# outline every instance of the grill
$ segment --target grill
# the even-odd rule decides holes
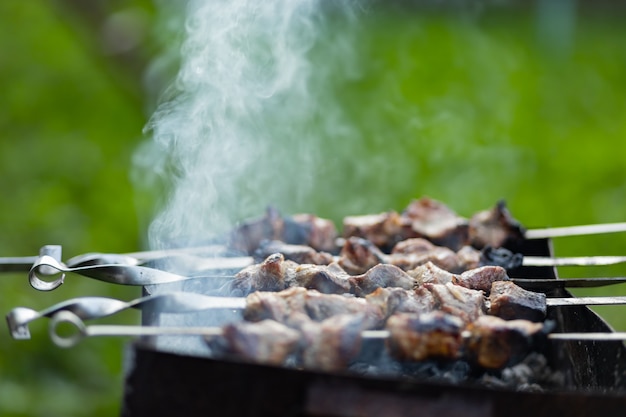
[[[626,347],[622,341],[564,340],[549,340],[542,351],[551,369],[563,376],[564,382],[558,389],[530,390],[506,388],[497,384],[447,382],[441,379],[400,377],[387,375],[364,376],[351,372],[322,372],[256,364],[210,357],[205,343],[199,338],[185,338],[159,335],[140,338],[127,346],[122,416],[167,415],[203,416],[213,412],[223,416],[345,416],[479,415],[483,416],[552,415],[557,412],[566,412],[570,415],[621,415],[626,405]],[[48,274],[61,270],[120,283],[130,279],[128,273],[132,270],[134,280],[144,280],[143,293],[148,297],[174,286],[188,293],[218,291],[224,279],[176,281],[176,277],[161,272],[143,276],[143,270],[123,267],[123,255],[114,255],[107,266],[90,265],[89,257],[67,261],[82,266],[70,268],[54,261],[61,258],[59,248],[47,247],[37,259],[39,273]],[[547,319],[555,323],[554,333],[609,333],[613,331],[602,318],[585,306],[550,307]],[[53,316],[60,310],[71,310],[86,319],[111,314],[115,309],[105,312],[93,301],[86,300],[81,304],[66,304],[38,313],[19,308],[7,317],[15,338],[28,338],[27,322],[42,316]],[[185,325],[212,326],[239,319],[235,314],[224,312],[220,315],[199,312],[184,315]],[[545,238],[524,241],[514,250],[528,257],[553,257],[552,241]],[[509,270],[510,277],[558,279],[555,266],[524,266]],[[142,325],[146,328],[164,328],[171,325],[172,317],[147,304],[142,310]],[[50,290],[60,284],[59,280],[41,283],[31,268],[31,284]],[[5,261],[5,270],[20,270],[19,263],[32,264],[33,258]],[[228,256],[216,259],[224,276],[232,273]],[[555,287],[546,295],[561,298],[573,297],[566,289]],[[213,288],[197,287],[199,281],[212,283]]]
[[[623,342],[561,341],[550,343],[546,352],[552,369],[562,372],[566,378],[566,389],[545,392],[522,392],[497,388],[360,376],[299,370],[207,358],[164,351],[154,339],[140,341],[129,346],[123,412],[123,416],[158,415],[174,415],[199,416],[218,411],[220,416],[348,416],[477,415],[484,416],[551,415],[556,412],[566,412],[570,415],[611,415],[621,413],[626,405],[626,350]],[[608,332],[612,329],[602,318],[585,306],[550,309],[548,319],[554,320],[557,332]],[[554,267],[521,267],[510,272],[511,276],[534,278],[558,278]],[[524,242],[521,253],[531,256],[552,256],[551,240],[543,239]],[[146,325],[159,325],[161,317],[154,312],[143,317]],[[572,297],[565,289],[554,289],[549,296]]]

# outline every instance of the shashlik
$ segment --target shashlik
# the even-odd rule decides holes
[[[455,251],[469,245],[477,249],[482,249],[487,246],[496,247],[519,244],[523,240],[525,229],[510,214],[503,201],[498,202],[493,208],[476,213],[469,219],[460,216],[444,204],[427,196],[411,202],[401,213],[390,211],[377,214],[346,216],[342,223],[342,238],[358,237],[367,239],[383,251],[390,252],[397,243],[414,238],[425,238],[436,245],[447,247]],[[279,240],[288,244],[309,246],[318,251],[336,253],[338,249],[337,240],[339,233],[331,220],[323,219],[311,214],[296,214],[292,216],[283,216],[275,209],[270,207],[263,218],[244,222],[232,231],[228,239],[230,248],[253,256],[264,240]]]
[[[321,292],[338,294],[349,293],[359,296],[364,296],[381,287],[396,287],[408,289],[424,284],[445,284],[450,282],[463,287],[482,290],[488,293],[491,288],[491,283],[498,280],[509,280],[506,270],[498,266],[487,266],[471,269],[459,275],[453,274],[436,266],[430,261],[406,272],[393,264],[377,263],[359,275],[351,275],[344,270],[338,262],[327,265],[300,265],[284,258],[283,254],[277,252],[267,257],[263,262],[249,266],[236,274],[231,284],[232,295],[246,295],[255,291],[278,291],[295,286],[299,286],[310,289],[315,289]]]

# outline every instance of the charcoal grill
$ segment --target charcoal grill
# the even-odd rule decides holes
[[[324,373],[214,359],[197,354],[175,352],[161,346],[156,339],[142,339],[128,345],[122,416],[204,416],[208,415],[233,416],[420,416],[442,415],[453,416],[501,416],[554,415],[561,412],[571,415],[622,415],[626,409],[626,346],[621,342],[569,341],[552,341],[545,352],[551,368],[562,373],[566,379],[565,387],[556,391],[526,392],[492,387],[413,380],[385,377],[367,377],[344,373]],[[611,328],[602,318],[585,306],[550,309],[548,319],[555,321],[557,332],[611,332]],[[553,256],[552,245],[549,239],[527,240],[518,250],[526,256]],[[510,275],[531,278],[558,278],[554,267],[526,267],[510,271]],[[162,325],[164,317],[153,311],[144,311],[142,323],[146,325]],[[564,289],[553,289],[549,296],[570,297],[570,293]],[[150,293],[154,288],[146,287],[143,292]]]

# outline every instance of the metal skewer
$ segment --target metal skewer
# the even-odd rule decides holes
[[[626,232],[626,222],[619,223],[612,223],[588,225],[573,226],[536,229],[527,230],[525,233],[525,239],[538,239],[577,236],[590,235],[611,233]]]
[[[183,292],[169,292],[140,298],[127,302],[111,298],[99,297],[88,297],[76,298],[62,302],[39,312],[25,307],[16,307],[7,314],[7,321],[12,337],[16,339],[30,339],[30,334],[27,326],[30,322],[43,317],[52,317],[61,312],[70,312],[80,319],[86,320],[106,317],[130,308],[140,309],[147,308],[156,309],[162,313],[190,313],[216,309],[245,310],[247,303],[245,297],[217,297],[200,294]],[[546,307],[552,307],[590,305],[626,305],[626,296],[615,296],[611,297],[546,298]]]
[[[137,309],[150,308],[155,309],[162,313],[184,313],[197,312],[210,309],[244,309],[246,305],[245,298],[227,297],[216,297],[186,292],[170,292],[137,298],[128,302],[106,297],[81,297],[67,300],[40,311],[22,307],[15,308],[8,313],[6,317],[11,336],[15,339],[30,339],[28,324],[33,321],[43,317],[51,317],[60,312],[67,311],[72,313],[84,320],[103,318],[131,308]]]
[[[154,260],[173,256],[190,255],[194,256],[219,253],[225,249],[218,245],[197,247],[166,249],[162,250],[142,251],[120,254],[97,253],[97,252],[82,254],[69,259],[64,263],[69,267],[77,267],[93,265],[113,264],[136,265],[141,265]],[[538,239],[589,235],[626,232],[626,222],[614,223],[533,229],[525,231],[525,239]],[[0,257],[0,272],[25,272],[29,270],[39,257],[29,256],[27,257]],[[621,256],[622,260],[617,260],[618,257],[608,257],[603,261],[598,256],[596,261],[588,260],[592,257],[586,257],[587,261],[583,265],[606,265],[617,263],[626,262]],[[535,264],[541,260],[532,260],[526,265],[533,266],[557,266],[582,265],[579,263],[573,263],[575,258],[558,265],[547,263]],[[614,258],[610,262],[609,258]],[[55,245],[47,245],[51,247]]]
[[[75,346],[83,339],[89,337],[112,336],[129,336],[133,337],[174,335],[179,336],[219,336],[223,334],[222,329],[218,327],[158,327],[123,325],[87,325],[74,313],[67,311],[57,312],[52,318],[49,327],[49,333],[52,341],[59,347],[67,348]],[[626,332],[605,333],[553,333],[547,335],[548,339],[559,340],[583,340],[606,341],[617,341],[626,340]],[[390,333],[385,330],[372,330],[360,332],[363,339],[386,339],[390,337]],[[58,328],[63,324],[70,324],[76,329],[74,334],[63,336],[59,335]]]

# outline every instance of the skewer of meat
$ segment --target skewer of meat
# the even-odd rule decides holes
[[[360,275],[350,275],[337,262],[328,266],[320,265],[300,265],[285,259],[281,252],[269,256],[261,263],[247,267],[235,275],[230,286],[233,295],[246,295],[255,291],[278,291],[295,286],[301,286],[308,289],[315,289],[321,292],[338,294],[349,293],[359,296],[364,296],[381,287],[397,287],[408,289],[427,283],[445,284],[449,282],[472,289],[479,289],[488,293],[491,288],[491,283],[497,280],[509,280],[508,276],[502,267],[490,266],[475,268],[458,275],[450,273],[428,262],[406,272],[394,265],[377,263]]]

